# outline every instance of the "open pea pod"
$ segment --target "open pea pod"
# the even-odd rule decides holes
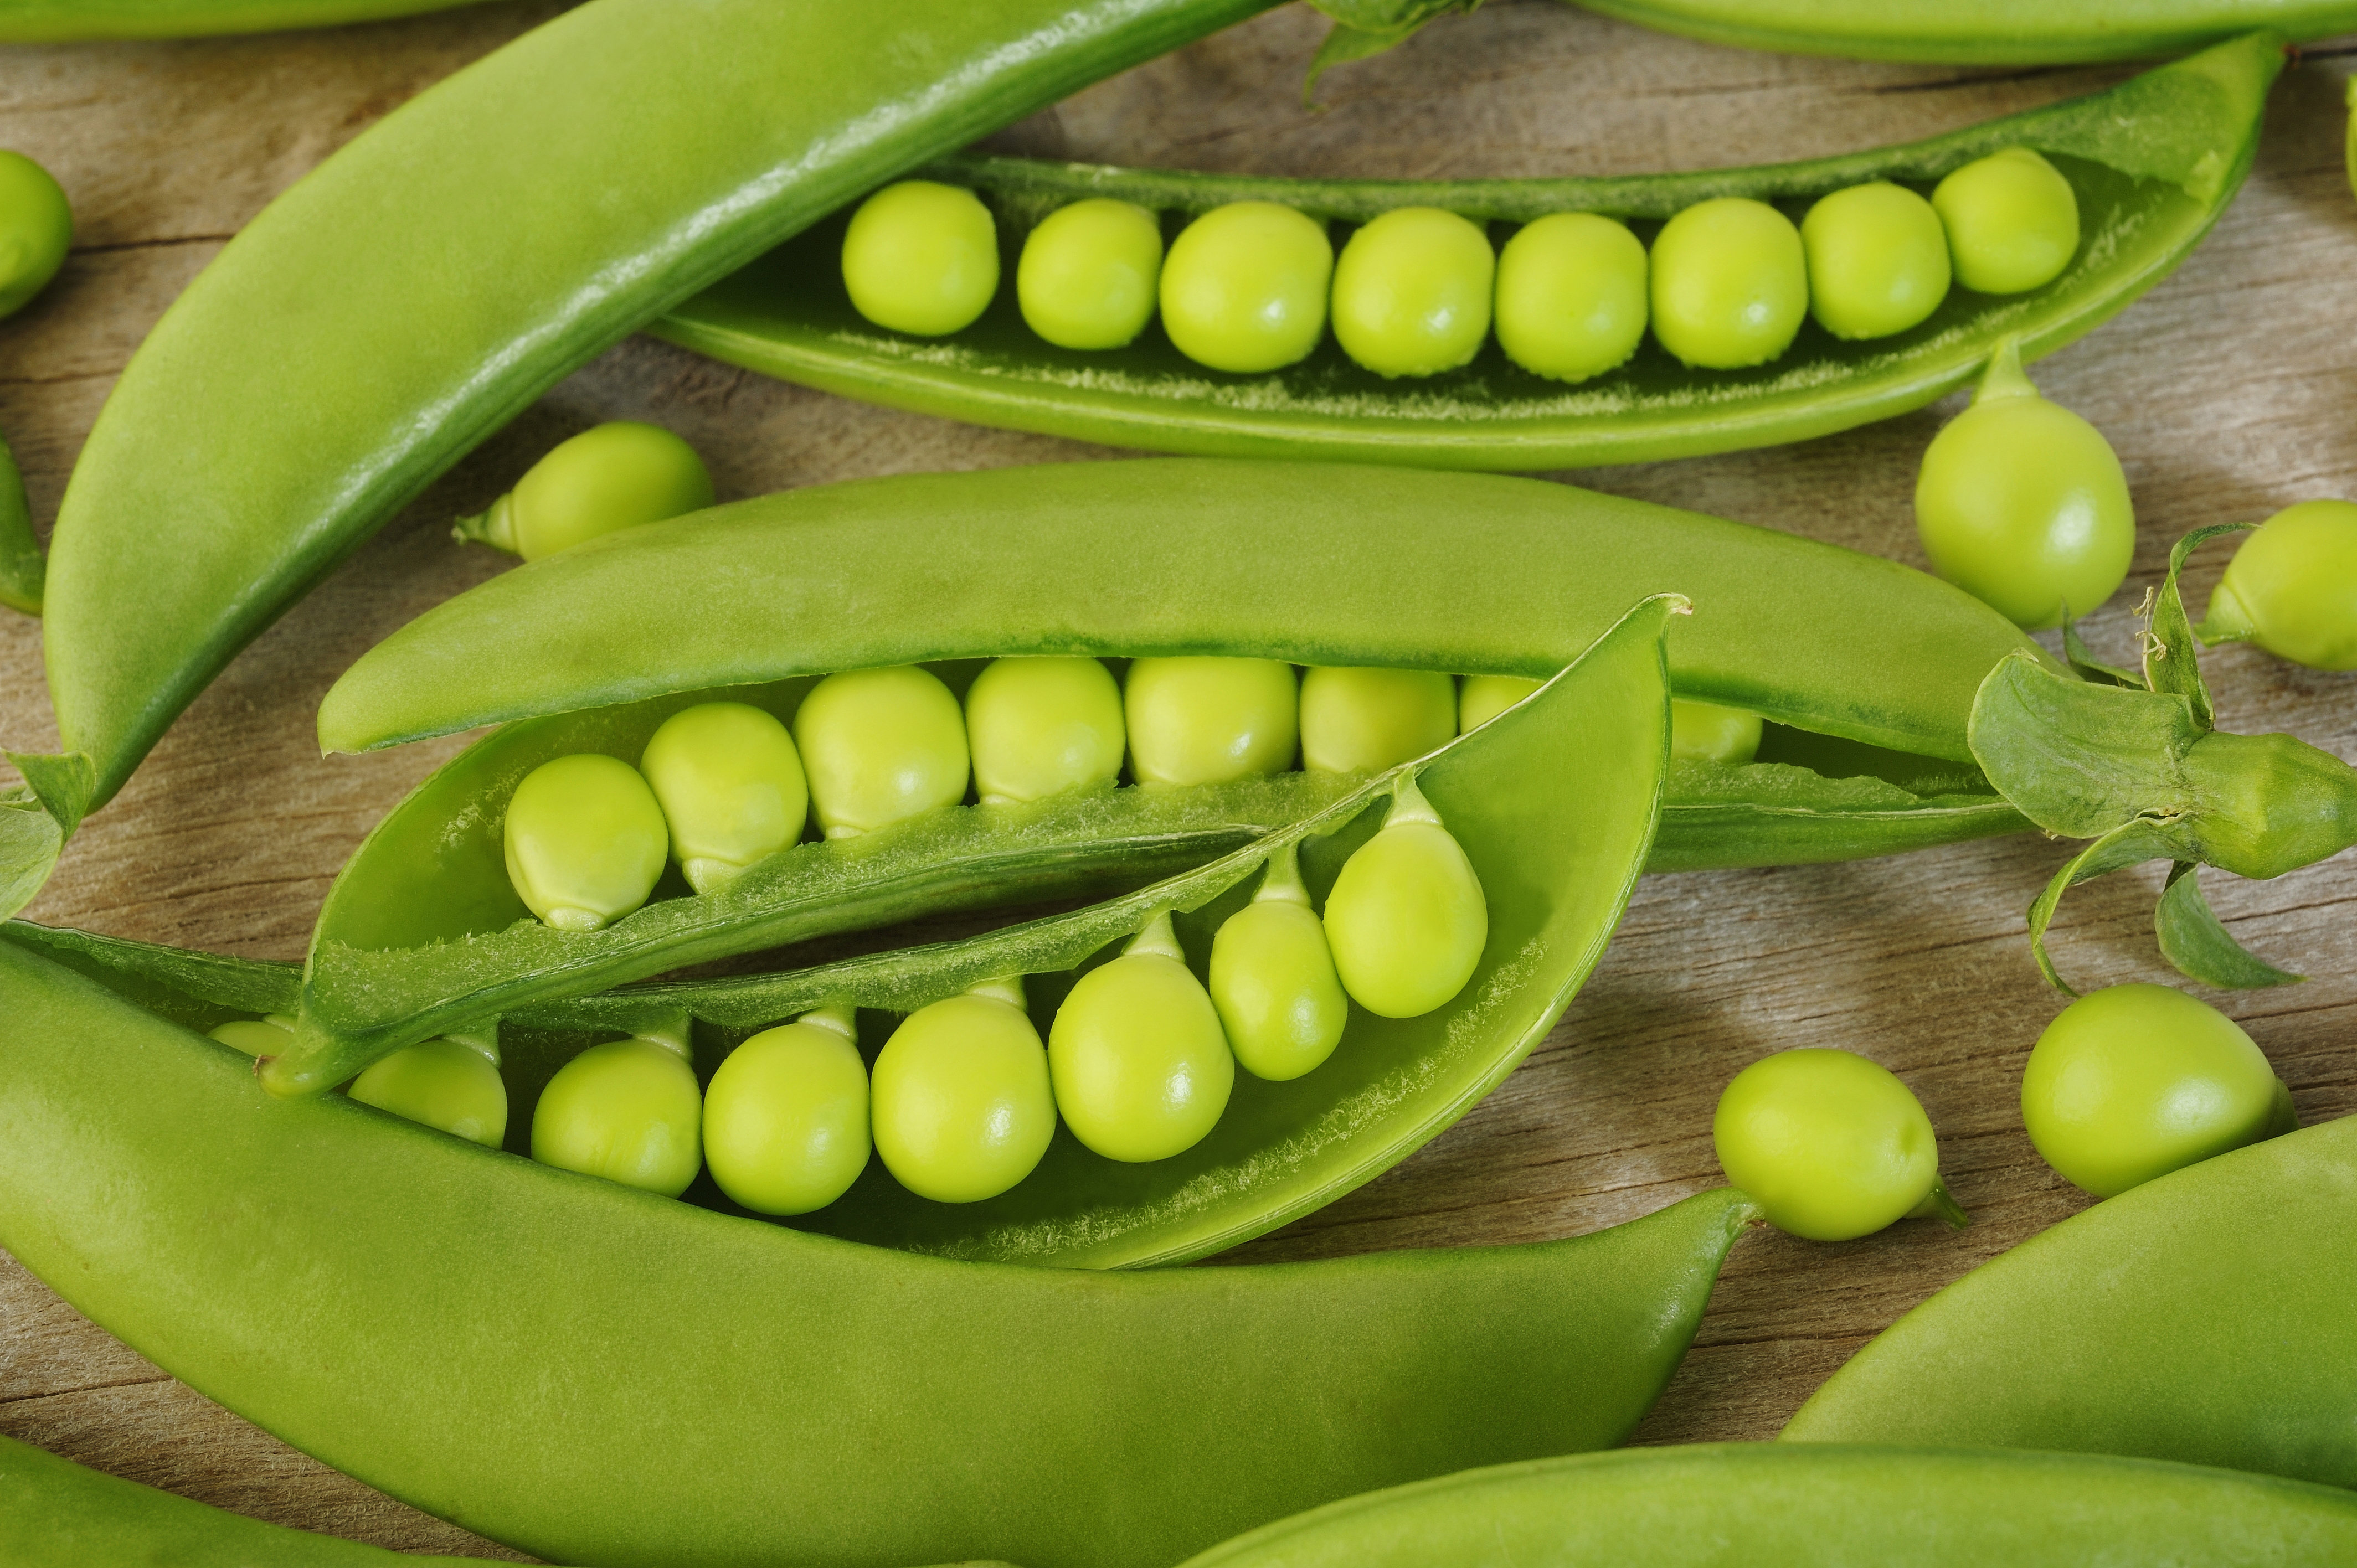
[[[974,326],[946,338],[913,338],[871,326],[851,305],[840,271],[844,219],[820,225],[664,315],[653,333],[731,363],[840,394],[976,423],[1156,450],[1216,455],[1351,457],[1458,468],[1544,469],[1672,457],[1794,442],[1917,409],[1971,381],[2004,338],[2018,337],[2025,358],[2046,354],[2104,321],[2174,270],[2225,209],[2251,166],[2267,89],[2283,64],[2280,38],[2255,33],[2093,95],[1905,145],[1810,162],[1684,174],[1589,179],[1427,181],[1292,180],[968,156],[933,166],[928,177],[974,188],[994,209],[1009,248],[1057,207],[1085,198],[1117,198],[1161,212],[1168,227],[1229,201],[1275,201],[1331,223],[1357,223],[1401,207],[1439,207],[1483,222],[1513,224],[1559,211],[1606,213],[1649,229],[1703,199],[1742,196],[1783,204],[1794,218],[1817,196],[1881,179],[1925,188],[1967,162],[2011,146],[2041,152],[2072,183],[2083,236],[2071,265],[2043,288],[2005,297],[1956,289],[1924,323],[1895,337],[1848,342],[1809,322],[1781,359],[1749,371],[1688,369],[1651,339],[1620,369],[1572,387],[1523,371],[1491,340],[1466,368],[1418,380],[1391,380],[1354,364],[1330,337],[1301,363],[1264,375],[1222,374],[1184,358],[1157,325],[1121,350],[1058,349],[1029,330],[1008,287]]]
[[[2162,57],[2197,48],[2263,27],[2302,42],[2357,28],[2357,4],[2342,0],[2113,0],[2102,5],[2055,4],[2050,0],[1574,0],[1583,8],[1706,42],[1782,52],[1934,64],[2034,65]]]

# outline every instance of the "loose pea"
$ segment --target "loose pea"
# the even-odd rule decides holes
[[[1164,247],[1155,214],[1130,202],[1093,198],[1071,204],[1051,214],[1028,235],[1017,266],[1017,299],[1027,325],[1047,342],[1072,349],[1104,349],[1126,346],[1154,316]]]
[[[1134,776],[1143,784],[1207,784],[1284,771],[1292,765],[1298,732],[1297,685],[1292,666],[1278,660],[1204,657],[1136,659],[1130,666],[1123,699]]]
[[[1455,731],[1458,703],[1454,680],[1445,673],[1389,669],[1313,667],[1301,678],[1299,701],[1299,734],[1305,766],[1309,769],[1336,772],[1377,771],[1423,756],[1447,743]]]
[[[1635,352],[1648,324],[1648,261],[1643,244],[1622,223],[1593,214],[1550,214],[1524,226],[1507,242],[1498,261],[1495,319],[1498,339],[1508,357],[1531,373],[1569,382],[1582,381],[1615,369]]]
[[[692,1183],[701,1165],[701,1104],[695,1075],[682,1053],[642,1038],[592,1046],[561,1068],[544,1089],[533,1115],[531,1146],[534,1161],[675,1197]]]
[[[1075,1136],[1091,1150],[1109,1159],[1136,1164],[1168,1158],[1196,1144],[1215,1126],[1232,1094],[1235,1063],[1212,1000],[1189,969],[1167,913],[1160,914],[1114,960],[1086,973],[1067,995],[1050,1028],[1048,1051],[1057,1108]]]
[[[589,752],[557,757],[533,769],[518,786],[507,808],[503,833],[506,869],[519,897],[545,924],[565,930],[596,930],[640,908],[653,889],[668,855],[669,836],[661,806],[643,778],[626,762]]]
[[[1899,333],[1923,322],[1943,301],[1952,281],[1948,241],[1938,212],[1921,196],[1894,184],[1876,181],[1835,192],[1814,202],[1801,224],[1813,314],[1819,325],[1836,337],[1850,339],[1874,338]]]
[[[1119,777],[1126,741],[1122,694],[1109,670],[1098,660],[1080,657],[999,658],[985,668],[967,692],[965,717],[977,789],[984,802],[1029,801],[1066,791],[1110,785]]]
[[[746,703],[719,702],[698,704],[673,714],[656,730],[641,757],[640,768],[667,822],[671,849],[690,886],[700,895],[724,887],[752,864],[800,841],[810,800],[800,756],[784,725],[770,714]]]
[[[607,533],[675,518],[714,505],[715,491],[707,468],[695,450],[672,431],[640,422],[619,421],[598,424],[557,445],[529,469],[511,491],[500,497],[485,513],[457,521],[455,536],[484,542],[533,562]]]
[[[2241,544],[2213,595],[2199,633],[2205,643],[2244,639],[2293,662],[2328,671],[2357,670],[2357,504],[2334,499],[2297,503],[2270,518]]]
[[[2066,1007],[2040,1036],[2025,1069],[2020,1095],[2025,1126],[2040,1155],[2064,1178],[2099,1197],[2108,1197],[2169,1172],[2296,1126],[2287,1092],[2259,1049],[2233,1021],[2189,995],[2165,986],[2130,983],[2091,993]]]
[[[854,306],[867,320],[885,328],[916,336],[935,337],[955,333],[974,322],[988,306],[999,283],[1000,263],[994,221],[988,209],[968,189],[913,179],[889,186],[867,198],[854,215],[842,248],[843,278]]]
[[[1208,989],[1237,1062],[1262,1079],[1283,1081],[1301,1077],[1326,1061],[1340,1042],[1349,1009],[1322,924],[1313,912],[1297,868],[1297,847],[1290,842],[1270,860],[1254,901],[1223,922],[1214,939]]]
[[[1337,341],[1355,362],[1387,378],[1429,375],[1469,363],[1488,336],[1497,262],[1483,230],[1458,214],[1435,208],[1404,208],[1384,213],[1358,229],[1345,244],[1333,274],[1331,309]]]
[[[809,781],[812,803],[827,838],[856,836],[963,799],[969,762],[963,718],[956,699],[936,676],[914,665],[832,674],[811,690],[796,714],[792,730]]]
[[[257,1019],[237,1019],[225,1022],[209,1031],[210,1037],[250,1056],[260,1058],[274,1057],[285,1051],[293,1041],[296,1021],[291,1015],[268,1015]]]
[[[14,314],[32,299],[59,270],[70,246],[71,215],[67,197],[55,179],[35,161],[16,152],[0,150],[0,319]]]
[[[1674,699],[1671,705],[1672,726],[1671,751],[1674,757],[1724,764],[1746,764],[1755,757],[1764,732],[1761,716],[1745,711],[1696,701]]]
[[[1664,348],[1690,367],[1736,369],[1765,363],[1781,355],[1792,342],[1809,306],[1809,287],[1802,238],[1788,218],[1766,203],[1738,197],[1704,201],[1679,213],[1664,225],[1652,248],[1651,300],[1653,330]]]
[[[1019,983],[1005,982],[929,1004],[906,1018],[876,1059],[873,1088],[874,1144],[888,1169],[905,1188],[934,1201],[965,1204],[997,1196],[1021,1182],[1038,1165],[1054,1133],[1057,1109],[1045,1050],[1023,1007]]]
[[[865,1168],[870,1151],[870,1100],[867,1072],[856,1046],[855,1015],[848,1006],[816,1010],[796,1022],[751,1036],[728,1055],[711,1079],[704,1101],[702,1133],[705,1157],[716,1182],[732,1200],[758,1213],[791,1216],[823,1208],[845,1192]]]
[[[2007,295],[2040,287],[2060,274],[2076,252],[2081,232],[2076,197],[2069,181],[2035,150],[2014,146],[1949,173],[1936,187],[1931,201],[1944,228],[1955,280],[1970,290]]]
[[[1814,1240],[1848,1240],[1878,1231],[1901,1218],[1936,1214],[1959,1226],[1965,1219],[1939,1180],[1937,1148],[1931,1123],[1915,1096],[1888,1069],[1852,1053],[1827,1047],[1783,1051],[1750,1064],[1730,1081],[1717,1103],[1713,1128],[1717,1158],[1729,1181],[1760,1201],[1770,1223],[1790,1234]]]
[[[1536,679],[1500,675],[1476,675],[1465,677],[1458,696],[1458,734],[1468,733],[1534,693],[1544,682]]]
[[[1431,1012],[1455,997],[1470,979],[1486,943],[1489,918],[1480,883],[1463,850],[1412,782],[1402,786],[1381,830],[1347,860],[1328,898],[1323,923],[1341,983],[1351,999],[1378,1016],[1405,1019]]]
[[[406,1047],[373,1063],[351,1084],[350,1098],[492,1149],[500,1147],[505,1135],[509,1107],[505,1086],[495,1062],[479,1046],[446,1036]]]
[[[1322,225],[1296,210],[1272,203],[1253,201],[1222,206],[1192,221],[1175,240],[1162,271],[1159,292],[1164,328],[1175,346],[1189,358],[1215,370],[1242,373],[1267,372],[1299,361],[1314,350],[1323,333],[1334,263],[1332,246]]]

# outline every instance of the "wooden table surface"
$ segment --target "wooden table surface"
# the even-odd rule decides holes
[[[1658,876],[1642,883],[1611,952],[1546,1044],[1467,1120],[1384,1178],[1237,1254],[1270,1260],[1579,1233],[1644,1213],[1719,1180],[1707,1134],[1717,1092],[1744,1063],[1791,1046],[1841,1046],[1887,1064],[1919,1093],[1939,1133],[1946,1179],[1976,1222],[1962,1234],[1924,1220],[1832,1247],[1756,1231],[1738,1243],[1694,1348],[1638,1441],[1765,1438],[1853,1350],[1929,1293],[2088,1202],[2040,1163],[2021,1130],[2017,1094],[2025,1053],[2059,1005],[2029,962],[2022,911],[2068,851],[2029,835],[1847,865]],[[316,701],[352,658],[424,608],[500,569],[503,559],[449,542],[447,518],[482,506],[552,442],[599,420],[630,416],[671,424],[709,456],[724,499],[857,476],[1103,456],[1099,449],[855,405],[632,338],[576,374],[442,481],[242,656],[173,729],[117,801],[85,827],[30,916],[124,936],[262,956],[297,957],[331,875],[376,817],[460,742],[321,762],[311,740]],[[1322,113],[1302,110],[1298,79],[1324,24],[1296,5],[1084,92],[997,137],[1003,149],[1075,158],[1251,172],[1414,177],[1626,173],[1813,156],[1913,138],[2108,84],[2124,68],[1981,71],[1804,59],[1720,49],[1646,33],[1542,0],[1501,1],[1327,79]],[[0,141],[51,168],[76,206],[76,251],[48,295],[0,329],[0,413],[46,532],[77,451],[119,369],[167,302],[271,196],[406,96],[563,7],[522,0],[399,23],[242,40],[0,49]],[[2182,532],[2357,488],[2357,209],[2341,164],[2347,47],[2320,46],[2276,87],[2255,176],[2213,235],[2171,281],[2034,372],[2047,392],[2102,427],[2125,461],[2140,520],[2136,571],[2090,634],[2125,659],[2133,607]],[[512,1556],[322,1466],[216,1406],[109,1337],[0,1253],[0,1430],[114,1473],[267,1519],[404,1548]],[[1560,476],[1600,489],[1739,518],[1921,564],[1909,502],[1920,454],[1961,403],[1787,449]],[[2357,937],[2348,922],[2357,870],[2347,856],[2266,884],[2206,879],[2231,929],[2307,984],[2213,999],[2251,1030],[2311,1121],[2357,1110]],[[2235,648],[2207,660],[2225,728],[2289,731],[2357,757],[2357,686]],[[2054,951],[2081,985],[2169,978],[2148,931],[2158,867],[2083,886],[2065,902]],[[16,750],[53,746],[36,622],[0,612],[0,739]],[[2189,603],[2204,600],[2225,553],[2214,549],[2192,575]]]

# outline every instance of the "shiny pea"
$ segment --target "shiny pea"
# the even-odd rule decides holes
[[[35,161],[13,151],[0,150],[0,318],[22,309],[52,278],[65,261],[71,241],[71,211],[67,198],[56,180]]]
[[[1831,1048],[1800,1048],[1764,1058],[1741,1070],[1721,1093],[1712,1129],[1718,1160],[1728,1179],[1760,1203],[1770,1222],[1790,1234],[1814,1240],[1843,1240],[1871,1234],[1905,1217],[1934,1213],[1960,1224],[1964,1217],[1939,1181],[1936,1142],[1928,1117],[1912,1093],[1889,1071],[1860,1056]]]
[[[1686,208],[1663,225],[1652,246],[1650,284],[1652,329],[1663,347],[1688,367],[1738,369],[1772,361],[1789,348],[1809,306],[1809,287],[1803,242],[1792,221],[1768,203],[1743,198],[1721,198]]]
[[[1671,751],[1673,757],[1724,764],[1748,763],[1755,757],[1764,732],[1760,715],[1738,709],[1685,699],[1674,699],[1671,704]]]
[[[697,704],[672,715],[653,733],[640,758],[640,769],[661,807],[668,827],[671,850],[691,886],[699,894],[717,891],[754,863],[800,841],[806,819],[810,796],[799,753],[784,725],[770,714],[743,703],[717,702]]]
[[[1595,214],[1557,212],[1523,225],[1506,243],[1498,260],[1494,327],[1502,349],[1513,362],[1534,374],[1568,382],[1583,381],[1620,366],[1638,348],[1648,324],[1648,261],[1644,246],[1624,224]]]
[[[509,1108],[506,1088],[496,1065],[479,1047],[447,1037],[430,1040],[401,1049],[370,1066],[353,1083],[349,1093],[353,1100],[490,1148],[500,1148],[504,1138]]]
[[[1463,850],[1412,782],[1403,785],[1381,829],[1347,860],[1327,900],[1323,923],[1341,983],[1351,999],[1379,1017],[1417,1017],[1446,1004],[1461,991],[1478,965],[1488,934],[1488,910],[1480,881]]]
[[[1964,287],[1984,294],[2010,295],[2040,287],[2058,276],[2075,254],[2081,234],[2076,196],[2069,181],[2040,155],[2026,147],[2011,147],[1967,165],[1945,176],[1935,188],[1931,201],[1944,228],[1955,280]]]
[[[645,1039],[627,1039],[592,1046],[561,1068],[544,1087],[535,1108],[531,1136],[532,1158],[545,1165],[605,1178],[667,1197],[677,1197],[692,1183],[701,1165],[701,1103],[695,1075],[682,1053]]]
[[[210,1037],[252,1057],[262,1058],[274,1057],[286,1049],[295,1038],[296,1019],[286,1015],[268,1015],[257,1019],[233,1019],[217,1026],[209,1032]]]
[[[544,558],[615,531],[673,519],[713,506],[715,491],[707,468],[695,450],[672,431],[640,422],[619,421],[598,424],[557,445],[529,469],[511,491],[500,497],[485,513],[457,521],[455,536],[487,543],[529,561]]]
[[[903,1187],[923,1197],[944,1203],[976,1202],[1009,1190],[1035,1169],[1053,1136],[1057,1112],[1046,1052],[1022,1004],[1019,983],[1003,982],[924,1006],[904,1020],[876,1059],[872,1094],[874,1144],[888,1169]]]
[[[1198,1144],[1217,1123],[1232,1090],[1235,1063],[1212,1000],[1187,965],[1167,913],[1162,913],[1125,948],[1122,955],[1085,974],[1065,997],[1049,1031],[1048,1054],[1057,1108],[1075,1136],[1089,1149],[1109,1159],[1139,1164],[1170,1157]]]
[[[1292,666],[1278,660],[1208,657],[1138,658],[1129,667],[1123,698],[1133,773],[1140,784],[1207,784],[1285,771],[1292,766],[1298,733],[1297,688]]]
[[[1458,734],[1469,733],[1535,693],[1544,682],[1537,679],[1493,674],[1467,676],[1461,683],[1458,698]]]
[[[714,1073],[705,1094],[702,1127],[704,1155],[716,1182],[731,1199],[751,1211],[773,1215],[799,1215],[826,1207],[846,1191],[865,1168],[871,1150],[868,1074],[856,1046],[855,1014],[848,1007],[816,1010],[793,1023],[758,1033],[740,1043]]]
[[[963,718],[956,699],[936,676],[914,665],[837,673],[813,686],[796,713],[792,733],[806,771],[813,809],[828,839],[854,836],[963,800],[968,780],[969,760]]]
[[[1842,339],[1869,339],[1903,332],[1925,320],[1945,298],[1952,280],[1947,237],[1937,211],[1924,198],[1900,186],[1878,181],[1848,188],[1822,198],[1812,206],[1801,224],[1813,316],[1824,329]]]
[[[985,668],[968,690],[965,716],[977,791],[985,803],[1035,800],[1067,791],[1111,785],[1119,776],[1126,743],[1122,694],[1109,670],[1098,660],[1082,657],[1021,657],[997,659]]]
[[[1391,669],[1314,667],[1302,677],[1299,692],[1299,736],[1305,768],[1335,772],[1376,771],[1421,757],[1445,744],[1456,732],[1458,699],[1453,678],[1444,673]]]
[[[1211,369],[1240,373],[1265,372],[1297,362],[1315,349],[1324,331],[1334,257],[1324,226],[1297,210],[1268,202],[1247,201],[1219,207],[1191,222],[1172,244],[1161,274],[1159,295],[1164,328],[1181,354]]]
[[[853,306],[868,321],[890,330],[923,337],[946,336],[971,325],[988,306],[999,284],[1000,263],[994,220],[987,208],[969,190],[921,179],[891,184],[867,198],[856,211],[845,234],[841,255],[843,277]]]
[[[1290,843],[1271,858],[1254,900],[1223,922],[1214,939],[1208,987],[1232,1051],[1242,1067],[1262,1079],[1283,1081],[1301,1077],[1327,1061],[1340,1042],[1347,1022],[1348,1007],[1324,930],[1298,874],[1297,844]]]
[[[1063,348],[1086,350],[1115,349],[1132,342],[1154,315],[1163,255],[1160,229],[1155,214],[1131,202],[1092,198],[1067,205],[1047,217],[1026,239],[1017,267],[1017,295],[1025,322],[1044,340]]]
[[[2205,642],[2248,640],[2277,657],[2323,671],[2357,670],[2357,504],[2335,499],[2296,503],[2273,516],[2241,544],[2212,596],[2199,633]]]
[[[1402,208],[1383,213],[1356,230],[1345,244],[1333,273],[1331,311],[1337,342],[1355,362],[1387,378],[1426,376],[1463,366],[1478,352],[1489,333],[1497,258],[1480,227],[1455,213],[1434,208]]]
[[[597,930],[642,906],[661,875],[670,847],[662,810],[643,778],[628,764],[600,754],[586,753],[557,757],[532,770],[517,787],[506,811],[503,835],[506,867],[513,888],[534,915],[552,927],[568,930]]]

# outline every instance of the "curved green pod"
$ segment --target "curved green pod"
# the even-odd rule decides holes
[[[1781,52],[1932,64],[2042,65],[2161,57],[2190,51],[2258,27],[2303,42],[2357,28],[2357,5],[2344,0],[2112,0],[2101,5],[2054,5],[2045,0],[1574,0],[1581,8],[1707,42]]]
[[[1650,340],[1620,370],[1570,387],[1522,371],[1491,341],[1464,370],[1396,381],[1355,366],[1330,338],[1301,363],[1266,375],[1224,375],[1183,358],[1157,327],[1124,349],[1092,353],[1054,349],[1026,328],[1009,287],[974,327],[945,338],[911,338],[873,328],[852,308],[839,273],[840,225],[824,224],[671,311],[651,329],[659,336],[735,364],[847,396],[977,423],[1157,450],[1213,455],[1351,458],[1463,468],[1535,470],[1654,459],[1789,443],[1921,408],[1976,376],[2002,338],[2018,336],[2026,358],[2050,352],[2103,322],[2168,274],[2208,231],[2248,174],[2268,87],[2283,64],[2280,38],[2255,33],[2095,94],[1907,145],[1804,163],[1676,175],[1591,179],[1397,182],[1292,180],[968,157],[933,166],[929,177],[974,188],[995,208],[1010,245],[1058,207],[1092,196],[1135,201],[1177,221],[1224,202],[1273,200],[1331,223],[1354,223],[1401,207],[1434,206],[1507,226],[1557,211],[1601,212],[1650,227],[1706,199],[1743,196],[1783,204],[1795,219],[1814,197],[1878,179],[1925,187],[1960,166],[2008,146],[2036,148],[2067,176],[2077,197],[2083,237],[2074,261],[2053,283],[2023,295],[1994,297],[1958,289],[1921,325],[1889,338],[1846,342],[1810,324],[1781,359],[1748,371],[1691,371]]]
[[[160,38],[264,32],[372,21],[455,8],[478,0],[0,0],[0,43],[42,43],[114,38]]]
[[[21,474],[5,440],[0,438],[0,603],[30,616],[41,614],[46,562],[34,531],[29,506]]]
[[[866,1248],[716,1214],[472,1145],[343,1099],[274,1100],[238,1054],[156,1018],[102,987],[11,944],[0,947],[0,996],[12,1033],[0,1062],[0,1244],[96,1322],[209,1397],[348,1473],[442,1518],[552,1560],[708,1567],[795,1561],[890,1564],[995,1556],[1037,1567],[1167,1564],[1248,1527],[1351,1493],[1474,1465],[1607,1445],[1625,1436],[1680,1359],[1749,1201],[1725,1188],[1580,1240],[1255,1267],[1102,1274],[944,1261]]]
[[[1922,1303],[1857,1354],[1799,1410],[1781,1436],[1803,1443],[1904,1442],[1996,1445],[2140,1455],[2357,1487],[2357,1252],[2348,1244],[2357,1188],[2357,1118],[2344,1117],[2190,1165],[2100,1203],[1988,1262]]]

